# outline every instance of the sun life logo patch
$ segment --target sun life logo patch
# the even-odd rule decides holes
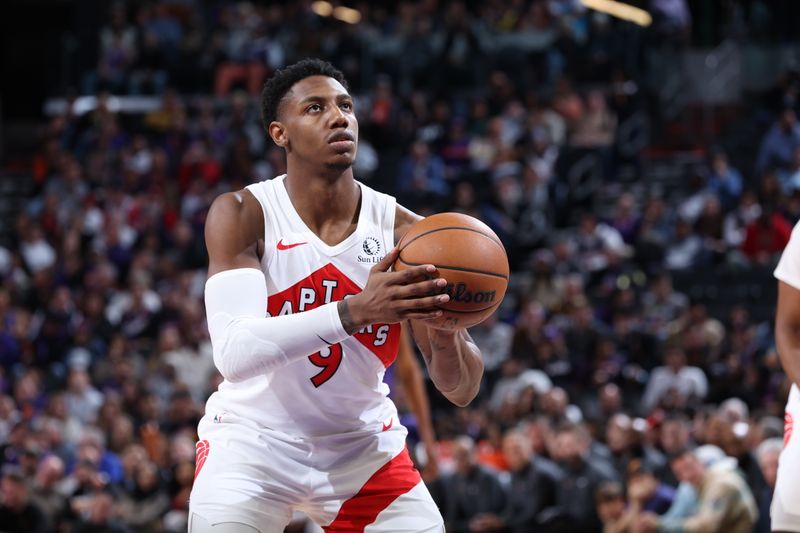
[[[362,249],[366,256],[358,254],[358,263],[378,263],[384,257],[381,255],[382,249],[381,242],[374,237],[369,236],[365,238],[362,244]]]

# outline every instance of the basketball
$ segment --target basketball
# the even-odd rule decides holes
[[[451,212],[432,215],[414,224],[398,243],[400,252],[393,269],[400,271],[406,268],[426,264],[435,264],[443,278],[447,280],[446,292],[450,295],[450,301],[439,306],[444,313],[441,317],[432,321],[432,326],[443,329],[454,329],[475,326],[494,312],[503,300],[507,288],[509,276],[509,264],[505,249],[498,237],[487,225],[473,217],[464,214]]]

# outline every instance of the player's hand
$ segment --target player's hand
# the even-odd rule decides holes
[[[439,472],[437,454],[436,450],[433,447],[425,445],[426,455],[426,463],[422,470],[421,475],[423,479],[426,483],[430,483],[436,480],[439,476]]]
[[[432,265],[415,266],[399,272],[389,272],[390,268],[399,255],[399,250],[395,248],[371,269],[366,286],[362,292],[345,300],[355,329],[371,324],[382,323],[396,323],[407,319],[424,320],[440,317],[442,313],[436,306],[448,302],[450,296],[441,293],[445,290],[447,281],[439,276],[437,269]],[[342,316],[343,325],[347,317]]]

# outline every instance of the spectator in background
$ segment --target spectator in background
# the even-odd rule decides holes
[[[74,506],[81,518],[73,531],[77,533],[132,533],[129,528],[117,518],[115,506],[117,502],[115,497],[110,491],[104,490],[84,496],[77,500]]]
[[[506,494],[496,473],[477,463],[476,453],[474,441],[469,436],[461,436],[454,441],[453,454],[455,465],[455,472],[445,480],[446,492],[443,514],[448,533],[467,533],[476,530],[471,527],[473,519],[480,515],[501,515],[506,505]]]
[[[571,135],[569,144],[575,147],[588,148],[608,148],[614,143],[617,126],[617,117],[613,110],[609,109],[604,94],[599,91],[595,90],[587,93],[585,111],[577,122]]]
[[[438,155],[432,154],[429,146],[426,142],[419,140],[412,144],[409,154],[401,162],[397,179],[397,185],[414,205],[421,203],[431,203],[436,205],[449,194],[450,189],[446,180],[444,163]]]
[[[675,490],[670,486],[664,483],[656,477],[654,468],[641,459],[633,459],[627,466],[628,496],[632,503],[636,502],[638,508],[643,512],[651,512],[657,515],[663,515],[671,508],[675,495]]]
[[[699,236],[693,233],[691,224],[686,220],[680,218],[675,222],[674,231],[674,235],[670,243],[667,245],[664,262],[665,266],[670,270],[688,270],[697,266],[703,246],[703,243]]]
[[[103,403],[103,394],[98,391],[92,384],[88,372],[83,368],[78,367],[71,369],[69,376],[67,392],[65,398],[68,414],[84,424],[94,422],[98,410]]]
[[[701,401],[708,394],[708,381],[702,369],[697,367],[687,366],[685,352],[681,347],[673,345],[666,348],[664,355],[664,365],[654,369],[649,379],[643,395],[641,407],[644,414],[648,414],[656,407],[666,405],[675,408],[681,408],[694,401]]]
[[[672,226],[663,199],[654,197],[647,200],[642,213],[635,238],[636,258],[649,272],[655,269],[663,269],[665,252],[672,237]]]
[[[730,457],[736,460],[736,465],[754,494],[759,496],[766,488],[766,484],[761,467],[755,455],[754,451],[750,451],[745,445],[745,439],[747,431],[747,415],[738,421],[725,412],[724,403],[717,411],[709,417],[706,423],[706,429],[705,442],[719,447]]]
[[[523,170],[520,212],[519,216],[517,242],[519,247],[526,251],[543,244],[552,229],[552,221],[550,187],[536,171],[529,165],[524,165]]]
[[[793,227],[785,220],[781,214],[775,211],[773,206],[763,205],[760,217],[749,224],[745,231],[745,239],[741,247],[742,252],[750,261],[763,266],[769,265],[785,247],[789,240]]]
[[[6,464],[0,477],[0,528],[9,533],[44,533],[48,532],[47,519],[41,508],[32,502],[27,484],[24,475],[16,467]]]
[[[689,171],[688,180],[684,192],[684,196],[681,200],[677,208],[678,217],[693,225],[696,220],[699,216],[705,204],[706,197],[709,195],[705,182],[706,176],[703,169],[699,168],[694,168]]]
[[[564,477],[559,483],[559,504],[568,517],[573,530],[589,533],[601,531],[601,526],[594,501],[595,490],[605,481],[615,481],[614,476],[605,468],[601,468],[597,461],[589,461],[589,440],[582,427],[574,424],[562,424],[555,432],[552,449],[553,457],[564,471]]]
[[[670,274],[666,272],[659,272],[650,278],[650,288],[642,295],[642,307],[647,330],[655,334],[659,334],[667,329],[669,325],[682,316],[689,307],[689,299],[683,294],[674,290]]]
[[[722,205],[723,211],[728,211],[738,204],[739,199],[742,193],[743,185],[742,177],[738,170],[730,165],[727,154],[722,151],[716,151],[712,156],[709,174],[706,183],[707,191],[717,197]]]
[[[63,482],[65,470],[64,462],[58,457],[54,455],[50,455],[43,458],[38,465],[31,492],[32,502],[40,508],[47,518],[48,530],[53,530],[67,511],[67,498],[59,489],[59,485]]]
[[[553,477],[550,472],[537,468],[531,461],[531,446],[527,436],[516,430],[512,430],[503,436],[503,452],[511,473],[506,505],[502,513],[477,515],[470,523],[470,531],[479,532],[495,531],[499,529],[513,533],[527,533],[536,529],[545,511],[551,511],[557,504],[556,497],[560,480]]]
[[[759,218],[761,214],[761,206],[759,205],[757,196],[753,191],[749,190],[743,193],[736,207],[726,215],[723,225],[723,233],[725,241],[729,248],[737,249],[741,247],[745,240],[748,226]]]
[[[170,501],[166,490],[162,485],[158,468],[154,463],[147,461],[137,465],[135,470],[134,477],[135,486],[130,495],[121,501],[117,510],[122,520],[136,532],[147,533],[158,529],[161,518],[169,508]]]
[[[111,90],[115,93],[124,93],[128,88],[128,71],[136,61],[137,55],[137,40],[136,29],[128,24],[125,4],[116,4],[111,11],[110,24],[100,30],[100,55],[96,73],[87,77],[84,89],[86,93],[93,93],[99,89]]]
[[[631,465],[635,462],[643,471],[654,472],[659,470],[665,465],[666,461],[662,454],[655,449],[641,442],[635,433],[634,422],[629,416],[623,413],[618,413],[611,417],[606,425],[605,440],[611,455],[610,459],[618,476],[631,475]]]
[[[800,143],[792,152],[791,164],[786,170],[778,172],[778,178],[782,189],[785,194],[792,194],[800,189]]]
[[[790,108],[786,108],[780,112],[779,118],[767,132],[761,142],[756,162],[756,173],[760,175],[769,168],[786,169],[790,167],[794,151],[800,144],[800,127],[797,123],[797,117],[795,111]]]
[[[634,196],[629,193],[623,193],[618,199],[615,208],[614,214],[610,222],[611,226],[619,232],[626,244],[633,245],[640,226],[640,216],[636,208],[636,201]]]
[[[484,377],[487,387],[491,388],[500,376],[500,368],[504,361],[510,356],[514,332],[513,326],[499,320],[499,312],[495,311],[486,320],[470,329],[470,334],[482,353],[485,370]]]
[[[691,484],[698,492],[697,510],[693,515],[687,518],[672,519],[668,517],[659,518],[655,513],[643,513],[639,522],[644,531],[682,532],[723,531],[727,533],[751,533],[757,519],[758,511],[752,493],[742,478],[732,467],[717,463],[704,464],[697,449],[687,449],[672,459],[672,466],[677,476],[681,481]]]
[[[660,449],[667,458],[670,458],[681,452],[692,444],[690,421],[685,415],[678,413],[673,413],[666,416],[660,426],[658,437],[658,445]],[[665,464],[660,473],[659,478],[674,487],[678,486],[679,482],[669,464]]]
[[[759,516],[756,528],[754,533],[770,533],[770,509],[774,492],[778,467],[779,457],[783,448],[783,439],[779,437],[767,439],[760,443],[756,449],[755,454],[762,472],[766,485],[759,493],[754,494],[758,507]]]
[[[695,223],[695,230],[697,234],[702,240],[703,251],[701,260],[703,264],[718,265],[723,263],[727,250],[727,246],[723,238],[723,230],[724,216],[721,203],[718,197],[713,195],[708,195],[703,206],[702,210]]]
[[[576,236],[577,246],[577,252],[580,257],[580,261],[584,268],[591,272],[604,270],[610,263],[609,256],[613,254],[622,257],[626,256],[631,252],[619,232],[611,226],[598,221],[596,216],[592,213],[585,213],[581,218],[578,235]]]
[[[558,162],[559,148],[552,140],[545,124],[532,128],[530,135],[530,150],[526,151],[527,156],[526,161],[527,165],[543,183],[549,184],[553,181],[557,160]],[[532,120],[536,120],[535,114]]]
[[[633,533],[633,528],[640,511],[636,501],[627,502],[622,485],[617,482],[608,481],[602,483],[595,492],[594,497],[598,516],[602,524],[602,533]]]

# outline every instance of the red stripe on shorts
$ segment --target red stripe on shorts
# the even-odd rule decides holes
[[[323,528],[326,533],[346,533],[363,532],[365,527],[374,522],[380,512],[387,508],[393,501],[410,490],[422,480],[419,473],[414,467],[407,450],[407,448],[374,473],[357,494],[345,501],[333,522]]]
[[[196,480],[206,460],[209,453],[210,447],[208,440],[201,440],[196,445],[196,468],[194,478]]]
[[[791,414],[787,411],[785,414],[784,443],[784,447],[787,445],[791,437],[793,430],[793,418]]]

